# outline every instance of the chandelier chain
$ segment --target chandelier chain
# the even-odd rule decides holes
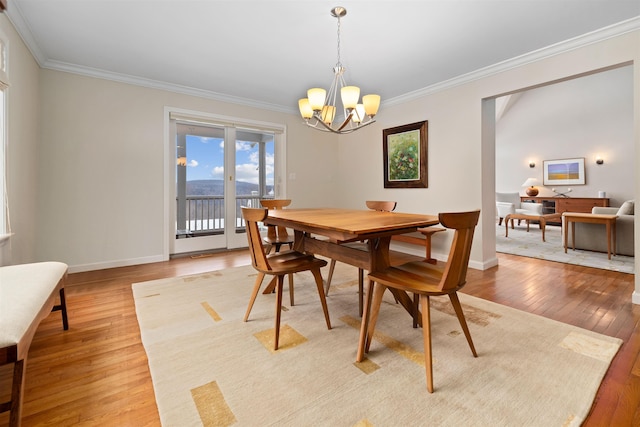
[[[340,39],[341,23],[340,17],[338,17],[337,20],[337,62],[336,67],[341,67],[342,66],[341,61],[340,51],[341,43]]]

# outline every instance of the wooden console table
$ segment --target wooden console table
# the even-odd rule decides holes
[[[564,244],[564,251],[567,252],[568,240],[568,235],[569,229],[571,229],[572,241],[572,246],[575,251],[575,223],[578,222],[588,223],[603,224],[606,226],[607,246],[608,259],[611,260],[612,248],[615,256],[616,246],[616,223],[617,215],[581,213],[566,212],[562,214],[565,223]]]
[[[609,207],[609,198],[589,198],[567,197],[537,197],[521,196],[521,201],[524,202],[529,201],[543,204],[543,214],[549,214],[556,213],[561,214],[565,212],[576,212],[591,213],[593,207]]]

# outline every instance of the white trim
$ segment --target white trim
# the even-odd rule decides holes
[[[167,260],[161,255],[157,255],[153,256],[150,256],[138,258],[110,261],[69,266],[68,273],[74,273],[83,272],[111,268],[130,266],[153,263],[165,261]]]

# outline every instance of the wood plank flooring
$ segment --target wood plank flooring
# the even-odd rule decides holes
[[[131,283],[221,269],[250,263],[248,251],[232,251],[196,258],[180,258],[165,262],[82,273],[70,274],[67,286],[67,300],[69,308],[70,330],[63,333],[59,313],[53,313],[41,323],[32,344],[27,369],[23,426],[160,426],[159,419],[145,353],[141,343],[131,290]],[[499,254],[499,266],[486,271],[469,270],[466,293],[529,312],[623,339],[624,344],[607,373],[585,426],[640,426],[640,306],[630,304],[635,281],[632,275],[507,255]],[[8,391],[9,372],[0,369],[0,401],[5,398]],[[0,413],[0,426],[7,426],[9,416]]]

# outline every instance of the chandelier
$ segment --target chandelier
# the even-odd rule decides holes
[[[307,125],[318,130],[342,134],[347,134],[375,122],[374,118],[377,113],[380,102],[380,96],[375,94],[366,95],[362,97],[362,103],[359,103],[360,89],[356,86],[347,86],[343,77],[345,70],[341,63],[340,56],[340,19],[348,13],[344,7],[338,6],[331,9],[331,15],[337,19],[337,63],[333,69],[334,78],[328,91],[321,88],[312,88],[307,91],[307,98],[299,99],[299,110]],[[338,89],[341,97],[343,115],[336,122],[337,102]]]

